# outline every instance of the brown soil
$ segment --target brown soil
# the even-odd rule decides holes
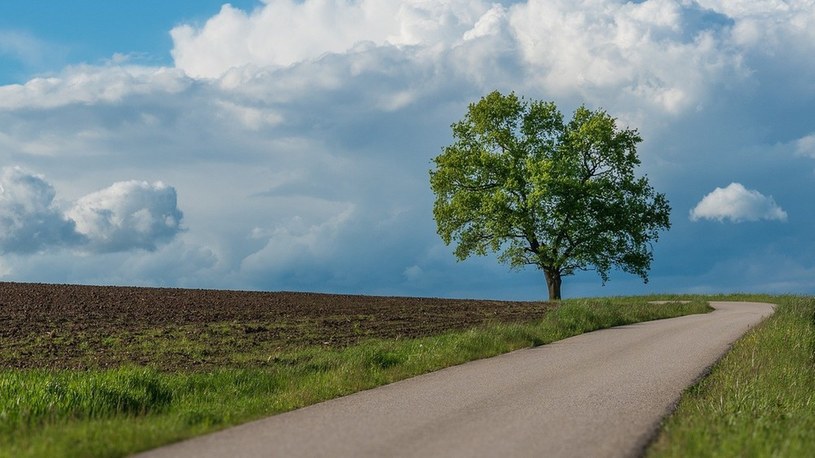
[[[527,321],[541,318],[551,306],[544,302],[520,302],[401,297],[383,297],[284,292],[262,292],[34,284],[0,282],[0,367],[31,368],[72,368],[109,367],[124,364],[147,364],[170,370],[253,365],[271,351],[314,345],[340,347],[370,338],[405,338],[431,335],[493,322]],[[251,355],[235,359],[236,354]]]

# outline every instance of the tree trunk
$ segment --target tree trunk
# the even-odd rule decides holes
[[[544,270],[546,280],[548,288],[549,298],[550,301],[555,300],[561,300],[561,289],[562,279],[560,271],[556,270],[550,270],[546,269],[548,270]]]

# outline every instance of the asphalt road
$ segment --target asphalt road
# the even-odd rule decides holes
[[[580,335],[547,345],[466,364],[297,410],[148,452],[144,457],[514,457],[622,457],[639,455],[655,432],[661,419],[670,411],[682,392],[727,351],[731,343],[773,311],[771,304],[717,302],[713,313],[629,325]]]

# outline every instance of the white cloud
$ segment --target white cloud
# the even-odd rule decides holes
[[[174,42],[173,56],[177,66],[191,76],[212,78],[220,76],[230,69],[248,64],[277,67],[289,65],[318,58],[327,53],[344,53],[363,41],[378,45],[409,46],[423,44],[430,46],[460,39],[490,8],[484,1],[454,0],[428,2],[420,0],[397,1],[391,0],[330,1],[308,0],[301,2],[290,0],[276,0],[248,14],[227,4],[199,30],[187,24],[179,26],[170,31]]]
[[[7,110],[41,108],[54,108],[72,104],[92,104],[118,102],[130,95],[140,96],[157,93],[170,94],[181,92],[191,84],[191,80],[185,77],[181,70],[163,67],[124,66],[111,65],[99,67],[95,66],[81,65],[74,67],[70,67],[57,76],[35,78],[25,83],[0,86],[0,111]]]
[[[0,173],[0,251],[7,253],[30,253],[54,246],[81,243],[81,237],[74,232],[75,223],[64,216],[54,203],[55,189],[41,176],[27,172],[17,167],[4,167]]]
[[[702,7],[725,14],[735,21],[732,33],[733,41],[741,46],[750,47],[754,46],[765,51],[776,49],[780,46],[801,45],[812,48],[813,44],[812,39],[815,35],[812,25],[815,24],[815,11],[812,0],[765,0],[761,1],[745,0],[696,0]],[[811,38],[807,42],[799,42],[799,39]],[[796,40],[789,40],[794,36]]]
[[[0,251],[7,253],[31,253],[61,247],[71,248],[83,252],[121,252],[137,249],[153,250],[160,244],[170,241],[181,231],[180,222],[183,215],[177,206],[175,189],[160,182],[151,184],[137,181],[118,182],[107,188],[82,197],[65,213],[55,202],[56,190],[40,175],[29,173],[18,167],[5,167],[0,174]]]
[[[507,11],[502,5],[494,4],[488,11],[481,16],[471,29],[463,34],[462,39],[466,41],[483,37],[495,36],[502,33],[507,20],[506,15]]]
[[[592,0],[530,0],[512,7],[511,22],[525,58],[535,68],[540,84],[557,93],[575,93],[595,103],[622,103],[632,108],[646,103],[666,113],[677,114],[694,107],[705,97],[712,83],[740,73],[738,58],[721,49],[718,28],[713,28],[690,32],[683,26],[690,9],[677,2],[665,0],[651,0],[643,2],[599,2]],[[619,100],[609,99],[615,93]]]
[[[272,111],[254,107],[241,105],[235,102],[221,100],[216,103],[226,119],[233,118],[238,120],[247,128],[253,130],[258,130],[268,126],[273,126],[282,122],[283,120],[282,116]]]
[[[182,213],[177,207],[177,199],[175,189],[160,182],[152,183],[141,181],[128,181],[116,183],[105,189],[84,196],[67,212],[67,216],[75,221],[77,231],[88,239],[88,249],[99,252],[113,252],[140,249],[154,250],[158,244],[172,239],[181,229],[180,224]]]
[[[766,196],[755,190],[750,190],[738,183],[732,183],[724,188],[717,188],[706,196],[691,210],[690,215],[691,220],[696,221],[703,219],[722,221],[727,220],[733,222],[769,220],[787,221],[787,213],[779,206],[771,196]]]
[[[815,158],[815,133],[802,137],[794,142],[795,147],[795,151],[798,155],[811,157]]]
[[[418,64],[439,67],[442,60],[453,67],[444,71],[447,78],[458,76],[492,89],[498,83],[516,88],[525,86],[562,96],[578,96],[595,104],[618,105],[636,112],[654,110],[674,114],[696,107],[718,80],[745,77],[738,54],[722,47],[720,26],[688,32],[685,26],[696,7],[667,0],[650,0],[638,3],[615,1],[530,0],[506,6],[478,1],[452,0],[433,2],[417,0],[304,1],[278,0],[247,13],[227,5],[200,28],[184,24],[172,30],[174,64],[192,77],[219,78],[234,88],[234,71],[243,67],[274,69],[319,60],[329,54],[357,54],[366,47],[395,47]],[[307,78],[342,85],[341,81],[327,79],[323,72],[313,72]],[[508,74],[496,75],[501,68],[509,70]],[[526,68],[510,68],[518,63]]]

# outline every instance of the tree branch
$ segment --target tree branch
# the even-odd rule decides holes
[[[469,185],[456,181],[455,186],[465,190],[472,191],[485,191],[500,188],[500,184],[496,183],[490,183],[482,185]]]

